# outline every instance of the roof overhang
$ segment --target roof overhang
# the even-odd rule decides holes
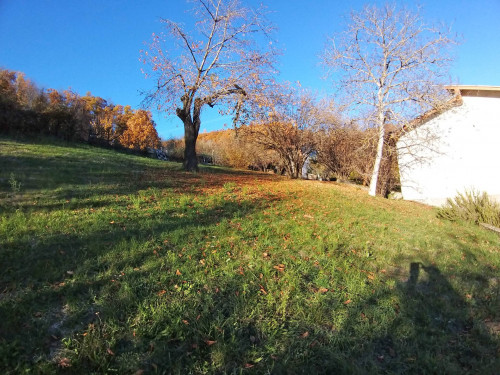
[[[450,85],[445,87],[447,90],[453,93],[460,93],[461,96],[478,97],[489,97],[500,98],[500,86],[492,86],[470,85]]]

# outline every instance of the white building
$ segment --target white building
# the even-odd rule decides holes
[[[452,198],[466,190],[485,191],[490,196],[500,201],[500,87],[486,86],[451,86],[446,88],[456,93],[455,105],[445,111],[424,116],[421,124],[401,137],[397,142],[402,194],[404,199],[438,206],[444,204],[447,198]]]

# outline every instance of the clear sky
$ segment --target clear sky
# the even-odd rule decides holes
[[[23,72],[41,87],[61,89],[71,88],[82,95],[89,91],[114,103],[138,108],[142,99],[138,91],[152,87],[153,82],[145,79],[141,72],[140,51],[150,39],[152,33],[161,31],[160,17],[190,23],[185,10],[191,7],[183,0],[0,0],[0,67]],[[325,45],[326,36],[341,31],[345,17],[351,9],[358,10],[368,1],[312,0],[261,0],[271,12],[269,18],[278,28],[275,37],[284,53],[279,61],[280,80],[300,81],[301,85],[322,94],[333,90],[332,82],[324,81],[318,57]],[[451,83],[500,86],[500,0],[422,0],[424,18],[431,22],[443,22],[463,37],[463,42],[456,50],[456,61],[450,75]],[[175,117],[166,118],[162,113],[153,113],[161,138],[183,136],[182,122]],[[231,123],[231,118],[221,118],[216,111],[205,111],[202,115],[201,131],[211,131],[222,127],[224,123]],[[260,0],[242,0],[250,4],[260,3]],[[408,1],[409,6],[413,6],[414,1]]]

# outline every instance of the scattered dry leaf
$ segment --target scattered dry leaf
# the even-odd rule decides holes
[[[71,367],[71,362],[69,358],[64,357],[59,360],[58,365],[59,367],[66,368]]]

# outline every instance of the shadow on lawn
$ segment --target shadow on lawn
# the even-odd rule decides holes
[[[252,308],[262,302],[257,298],[239,302],[233,294],[241,287],[237,278],[226,279],[226,284],[221,286],[221,294],[208,297],[195,307],[190,322],[195,321],[196,314],[209,315],[214,323],[211,328],[191,326],[180,328],[187,333],[182,337],[149,337],[155,346],[145,361],[171,373],[180,373],[194,361],[216,364],[218,360],[222,366],[207,367],[209,372],[224,373],[235,373],[245,369],[250,372],[283,374],[386,373],[406,374],[421,373],[469,373],[494,374],[498,367],[498,340],[493,338],[474,316],[469,307],[462,297],[457,294],[438,268],[415,262],[410,264],[408,281],[397,284],[393,290],[375,290],[373,294],[349,308],[349,315],[342,327],[333,329],[320,325],[307,325],[296,316],[281,322],[281,327],[271,336],[262,325],[266,320],[270,325],[276,312],[273,308],[263,309],[261,317],[252,316]],[[394,301],[385,315],[374,313],[380,300]],[[212,348],[203,341],[208,338],[217,342]],[[157,325],[169,325],[169,321],[158,321]]]
[[[167,211],[160,217],[144,217],[139,221],[122,225],[118,223],[84,233],[52,234],[37,240],[33,235],[16,239],[9,243],[1,242],[0,257],[0,367],[16,374],[27,368],[36,373],[37,366],[45,366],[45,372],[91,372],[106,373],[112,367],[133,373],[140,368],[150,372],[181,373],[188,367],[194,372],[231,373],[243,372],[288,374],[335,373],[468,373],[493,374],[498,367],[498,339],[489,334],[475,315],[473,308],[454,288],[437,267],[419,262],[409,262],[408,280],[396,282],[392,288],[378,283],[347,306],[340,300],[314,308],[323,309],[321,316],[333,316],[338,311],[346,311],[347,316],[339,327],[312,322],[306,309],[292,309],[284,318],[277,316],[277,301],[259,292],[258,275],[220,274],[216,264],[212,268],[213,275],[202,279],[207,285],[190,283],[167,263],[168,253],[180,250],[163,243],[164,236],[179,231],[197,237],[209,235],[212,227],[224,220],[255,213],[266,208],[272,196],[263,201],[221,201],[211,207],[186,211],[183,217]],[[103,184],[108,182],[120,185],[76,192],[76,197],[110,194],[134,194],[157,177],[157,187],[203,185],[207,187],[220,187],[235,179],[225,177],[225,172],[192,174],[155,168],[150,176],[131,185],[129,181],[119,182],[130,174],[111,171],[97,163],[93,169],[77,163],[81,173],[64,175],[74,168],[69,161],[56,179],[47,181],[47,186],[54,188],[66,183],[85,187],[89,178]],[[58,168],[59,162],[29,159],[20,164],[31,164],[27,174],[34,177],[32,188],[36,189],[46,176],[42,171],[46,168]],[[63,337],[70,348],[83,350],[74,355],[72,367],[64,369],[51,362],[54,352],[62,348]],[[150,323],[142,325],[144,332],[132,333],[136,318]],[[242,284],[250,285],[253,276],[256,280],[250,293],[242,294]],[[128,267],[138,267],[136,271],[121,277],[120,271]],[[65,308],[68,303],[77,306],[76,313],[68,313]],[[78,342],[92,339],[96,343],[78,347]],[[142,244],[138,251],[126,251],[135,243]],[[256,174],[248,173],[241,179],[250,182]],[[67,198],[71,191],[61,190],[59,198]],[[157,268],[162,272],[152,272],[145,264]],[[114,331],[119,331],[119,336],[110,341]],[[177,303],[174,292],[183,298]],[[122,243],[123,254],[115,246]],[[471,275],[454,275],[463,279]],[[153,254],[159,247],[161,255]]]
[[[471,306],[458,294],[437,267],[412,261],[409,266],[409,276],[407,282],[398,282],[393,291],[374,291],[374,295],[353,308],[339,335],[351,338],[342,343],[344,354],[341,361],[334,353],[333,367],[329,368],[327,362],[318,368],[319,372],[328,373],[343,368],[343,372],[382,373],[468,373],[495,374],[500,364],[498,356],[499,344],[498,339],[493,338],[479,319],[475,319]],[[382,323],[371,312],[379,300],[393,300],[391,316],[377,333],[373,332],[367,326]],[[322,350],[322,356],[333,356],[328,351]],[[363,326],[368,328],[363,331]]]
[[[29,368],[35,364],[31,361],[53,355],[54,348],[60,348],[61,337],[69,337],[97,319],[94,313],[98,309],[103,312],[99,319],[124,320],[131,319],[131,314],[143,304],[143,299],[155,295],[158,281],[148,280],[147,272],[138,271],[132,278],[144,277],[140,283],[132,287],[134,297],[128,302],[127,297],[120,296],[119,282],[112,284],[107,274],[111,268],[117,272],[128,267],[139,267],[153,259],[158,268],[167,267],[164,274],[175,275],[175,271],[162,263],[169,251],[180,252],[173,244],[164,245],[163,240],[175,231],[191,235],[193,240],[210,234],[210,228],[224,220],[250,214],[264,208],[273,198],[269,196],[267,201],[244,201],[222,200],[207,208],[187,211],[182,217],[175,212],[166,212],[160,217],[145,217],[141,220],[126,224],[126,228],[119,224],[83,233],[48,235],[36,241],[32,235],[2,244],[0,259],[2,270],[0,280],[0,367],[12,369],[23,364]],[[82,307],[76,315],[69,315],[63,310],[69,300]],[[95,306],[93,300],[104,293],[114,296],[102,306]],[[140,251],[128,252],[127,245],[140,244]],[[116,252],[115,244],[121,244],[124,250],[122,256]],[[78,275],[77,282],[71,281]]]

